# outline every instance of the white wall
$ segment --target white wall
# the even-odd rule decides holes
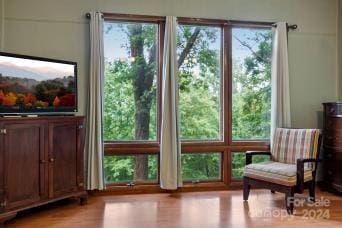
[[[4,0],[0,0],[0,52],[2,49],[3,45],[4,29],[4,25],[3,27],[4,21]]]
[[[241,0],[121,0],[7,0],[0,0],[5,2],[5,32],[4,47],[5,51],[77,61],[79,65],[79,100],[81,113],[83,113],[85,101],[85,88],[87,80],[89,46],[88,29],[88,22],[84,15],[87,11],[97,10],[105,12],[158,15],[169,15],[193,17],[264,21],[285,21],[298,24],[298,30],[289,33],[289,40],[292,119],[295,127],[316,127],[321,120],[317,117],[317,113],[322,110],[321,102],[336,100],[338,96],[337,49],[337,12],[338,0]]]
[[[339,0],[338,3],[338,8],[337,6],[338,11],[337,22],[338,20],[337,27],[338,47],[338,87],[338,97],[341,102],[342,98],[342,0]]]

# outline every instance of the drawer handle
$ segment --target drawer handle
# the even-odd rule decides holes
[[[328,140],[340,141],[339,140],[341,139],[338,137],[328,136]]]
[[[4,201],[0,204],[1,207],[6,207],[7,203],[8,202]]]

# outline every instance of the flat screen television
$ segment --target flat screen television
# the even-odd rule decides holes
[[[0,52],[0,115],[26,114],[43,115],[74,114],[77,110],[77,63],[69,61],[60,60],[22,55]]]

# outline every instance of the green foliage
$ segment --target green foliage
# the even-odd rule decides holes
[[[130,71],[130,66],[127,62],[118,60],[111,63],[106,63],[105,72],[104,95],[104,125],[103,123],[104,140],[134,140],[134,111],[133,88],[131,76],[129,73]]]
[[[181,131],[181,138],[189,140],[199,140],[218,139],[220,136],[220,115],[219,100],[211,95],[209,91],[202,88],[200,89],[194,89],[189,92],[181,92],[180,99],[180,109]]]
[[[245,58],[243,64],[237,59],[233,59],[233,82],[234,86],[233,91],[233,112],[232,131],[233,139],[237,140],[244,139],[268,139],[270,134],[270,120],[271,98],[271,44],[272,34],[270,30],[253,32],[253,36],[249,36],[249,40],[253,43],[257,43],[257,50],[255,51],[250,43],[242,41],[237,37],[236,38],[242,46],[251,51],[251,55]]]
[[[182,172],[183,180],[187,181],[188,180],[219,180],[221,177],[220,173],[221,173],[221,153],[212,153],[202,154],[182,154]]]
[[[178,30],[178,60],[184,50],[189,39],[198,29],[200,29],[194,45],[186,56],[183,64],[179,68],[180,115],[181,125],[181,138],[189,140],[214,140],[221,139],[220,122],[220,84],[221,80],[220,69],[220,45],[216,42],[220,35],[220,29],[216,28],[201,26],[200,27],[185,25],[181,25]]]
[[[129,182],[134,181],[134,162],[135,156],[105,156],[104,161],[104,167],[106,182],[110,183],[117,182]],[[148,155],[148,176],[146,181],[151,181],[155,182],[158,180],[156,167],[158,166],[158,155]]]

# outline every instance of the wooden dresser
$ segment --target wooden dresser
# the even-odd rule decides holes
[[[84,118],[73,116],[59,116],[55,117],[46,117],[0,118],[0,225],[7,220],[14,217],[19,211],[69,197],[80,197],[82,203],[86,201],[87,194],[84,188],[84,161],[83,157],[84,149]]]
[[[330,102],[328,103],[323,103],[324,109],[324,128],[323,132],[324,136],[323,142],[324,156],[324,180],[328,187],[342,194],[342,102]]]

